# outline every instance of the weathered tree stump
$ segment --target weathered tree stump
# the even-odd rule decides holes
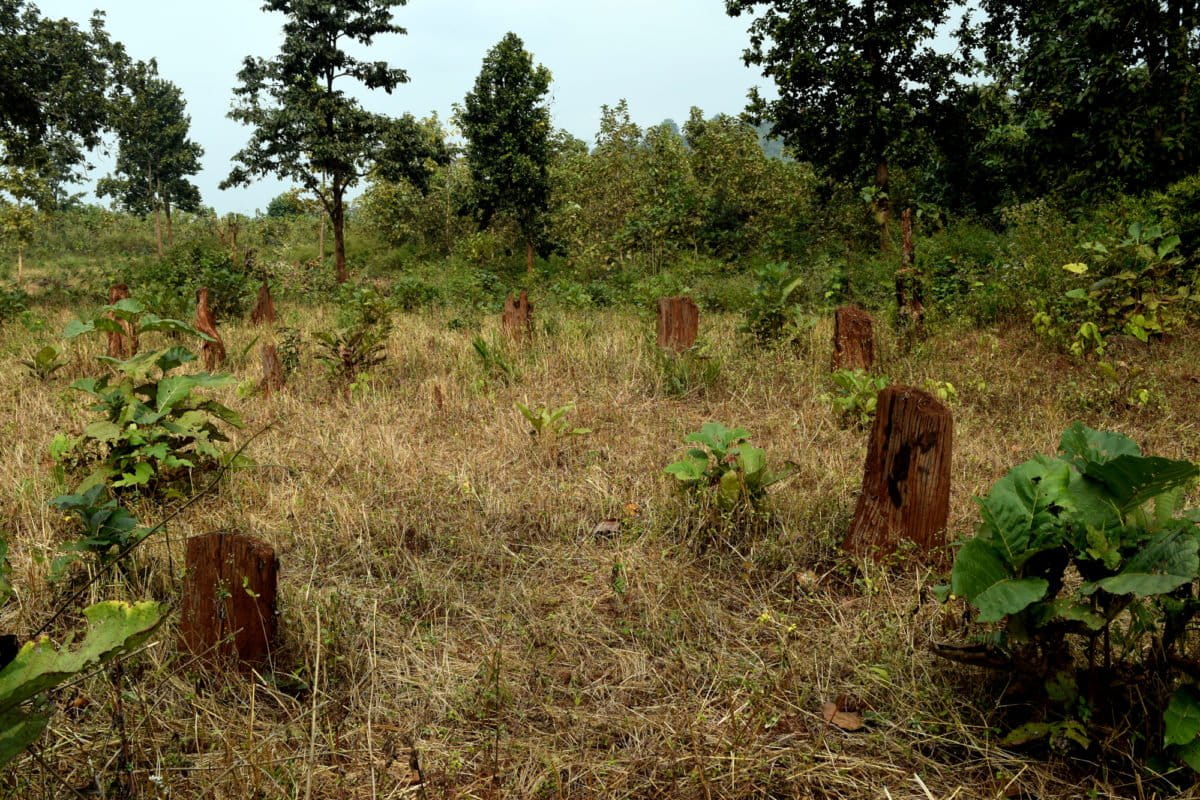
[[[698,332],[699,309],[694,301],[689,297],[677,297],[659,298],[657,338],[659,347],[673,350],[678,353],[688,350],[695,344]]]
[[[257,301],[252,311],[251,322],[255,325],[274,324],[276,320],[276,312],[268,282],[264,279],[258,292]]]
[[[212,663],[235,661],[244,666],[259,665],[269,661],[277,627],[276,609],[278,560],[272,547],[250,536],[218,532],[188,539],[186,549],[186,574],[180,619],[180,642],[182,648]]]
[[[953,424],[951,411],[932,395],[918,389],[891,385],[879,393],[875,421],[871,431],[862,487],[851,526],[842,547],[854,554],[878,559],[893,554],[903,540],[912,541],[922,555],[944,547],[949,506]]]
[[[915,245],[911,209],[906,209],[902,216],[902,247],[901,266],[895,276],[895,287],[898,318],[904,333],[919,336],[923,334],[924,309],[923,300],[923,288],[915,267]]]
[[[262,367],[262,377],[260,388],[264,395],[268,397],[284,388],[285,380],[282,364],[278,354],[276,344],[267,344],[263,346],[261,363]]]
[[[109,312],[108,317],[116,321],[125,333],[110,331],[107,335],[107,354],[110,358],[119,359],[129,359],[138,352],[138,338],[136,329],[133,323],[127,320],[119,319],[114,313]],[[117,284],[110,287],[108,298],[109,305],[113,305],[121,300],[130,298],[130,292],[127,284]]]
[[[215,316],[211,309],[209,299],[209,290],[205,287],[200,287],[197,292],[197,306],[194,327],[211,338],[213,340],[203,342],[201,347],[204,365],[207,371],[212,372],[221,366],[226,358],[226,350],[222,338],[217,330]]]
[[[870,371],[875,362],[875,347],[872,317],[865,311],[856,307],[846,306],[837,309],[835,313],[834,338],[834,350],[832,364],[834,370],[844,369]]]
[[[532,335],[533,317],[533,308],[528,299],[527,292],[521,291],[519,296],[509,295],[505,303],[502,319],[502,329],[509,335],[515,338],[526,337]]]

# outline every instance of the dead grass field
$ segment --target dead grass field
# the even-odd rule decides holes
[[[237,442],[272,424],[247,450],[252,461],[138,552],[133,575],[100,581],[91,599],[156,597],[176,604],[185,536],[220,528],[255,533],[276,547],[281,559],[281,639],[273,673],[209,675],[175,651],[174,619],[119,673],[92,677],[55,693],[60,707],[37,755],[20,758],[0,779],[0,797],[100,796],[152,798],[958,798],[1139,797],[1132,779],[999,748],[1003,677],[944,662],[928,652],[929,642],[963,638],[961,608],[939,606],[926,589],[941,577],[904,563],[887,571],[837,554],[861,479],[866,433],[840,427],[825,402],[832,325],[824,322],[799,349],[758,350],[737,334],[733,316],[703,315],[700,331],[723,366],[708,390],[680,398],[664,394],[649,335],[654,320],[628,312],[541,312],[534,342],[511,349],[521,377],[482,386],[470,333],[448,329],[452,312],[397,316],[387,361],[366,391],[347,401],[334,392],[308,349],[286,392],[268,399],[221,394],[248,422]],[[1055,449],[1059,434],[1073,419],[1125,432],[1155,455],[1197,457],[1200,346],[1191,334],[1151,349],[1128,346],[1117,356],[1145,368],[1164,400],[1156,409],[1134,410],[1095,396],[1102,382],[1018,330],[940,334],[906,356],[884,341],[882,370],[898,382],[951,381],[957,389],[951,538],[971,533],[976,519],[972,498],[1030,454]],[[49,555],[71,533],[47,502],[55,494],[45,449],[55,431],[81,429],[87,416],[69,381],[93,372],[97,341],[66,344],[72,364],[44,385],[24,375],[16,361],[46,337],[10,322],[0,333],[0,493],[18,595],[0,614],[0,629],[26,634],[37,628],[67,591],[45,584]],[[662,468],[678,454],[683,436],[710,420],[746,426],[774,463],[792,460],[800,471],[771,493],[772,528],[739,552],[694,550],[683,537],[685,509]],[[577,403],[573,423],[594,430],[589,436],[538,442],[514,406],[518,401],[537,406]],[[222,324],[237,377],[258,379],[257,343],[238,360],[258,332],[240,324]],[[863,709],[870,724],[854,734],[825,725],[820,704],[840,697]],[[331,324],[331,310],[280,305],[286,323],[308,332]],[[623,520],[619,536],[594,538],[592,527],[606,517]],[[116,770],[123,747],[135,768],[126,776]],[[143,522],[156,522],[163,510],[138,506]],[[52,317],[51,333],[70,317]]]

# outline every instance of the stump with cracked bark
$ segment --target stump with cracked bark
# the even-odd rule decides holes
[[[197,306],[194,327],[201,332],[210,337],[211,341],[204,341],[201,347],[204,365],[207,371],[212,372],[219,368],[226,360],[226,350],[222,338],[217,330],[215,316],[210,308],[209,291],[206,287],[200,287],[197,292]]]
[[[872,317],[865,311],[856,307],[846,306],[837,309],[835,313],[834,338],[834,350],[832,364],[834,370],[844,369],[870,371],[875,362],[875,346]]]
[[[533,308],[525,291],[521,291],[518,296],[511,295],[506,299],[502,319],[502,327],[505,333],[515,338],[524,338],[532,335],[533,319]]]
[[[276,312],[268,282],[264,280],[259,289],[256,303],[251,314],[251,323],[257,326],[274,324],[276,320]]]
[[[107,336],[107,355],[111,358],[124,360],[130,358],[138,352],[138,338],[136,329],[133,323],[127,320],[120,319],[110,311],[108,317],[116,321],[124,333],[110,331]],[[113,305],[121,300],[130,298],[130,290],[126,284],[117,284],[110,287],[108,298],[109,305]]]
[[[182,648],[213,664],[236,662],[240,666],[262,665],[270,661],[277,628],[276,600],[279,562],[272,547],[248,535],[218,532],[191,538],[186,545],[186,576],[184,584],[180,620],[180,643]]]
[[[857,555],[881,559],[895,552],[902,542],[911,541],[926,560],[942,560],[949,509],[953,424],[951,411],[935,397],[919,389],[892,385],[879,393],[875,421],[871,431],[862,487],[850,529],[843,543],[844,549]]]
[[[276,344],[265,344],[262,351],[262,377],[260,388],[264,395],[268,397],[284,388],[285,383],[284,372],[281,361],[278,354]]]
[[[659,347],[681,353],[694,346],[698,333],[699,310],[695,302],[689,297],[676,297],[660,298],[658,309],[657,341]]]

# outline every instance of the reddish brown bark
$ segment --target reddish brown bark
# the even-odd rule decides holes
[[[284,387],[285,383],[284,373],[281,361],[278,355],[276,344],[268,344],[263,346],[262,355],[262,377],[260,388],[265,396],[269,396],[275,392],[281,391]]]
[[[125,333],[108,332],[107,353],[110,358],[119,359],[129,359],[138,352],[138,338],[136,329],[132,322],[118,318],[111,311],[107,317],[116,321]],[[110,287],[108,299],[109,305],[113,305],[121,300],[130,298],[130,292],[128,286],[124,284],[117,284]]]
[[[201,347],[204,365],[207,371],[212,372],[221,366],[226,358],[226,350],[222,338],[217,330],[215,316],[210,308],[209,297],[209,289],[202,287],[197,290],[197,306],[194,327],[213,339],[203,343]]]
[[[699,308],[690,297],[666,297],[659,300],[657,337],[658,346],[680,352],[690,349],[695,343],[698,333]]]
[[[276,312],[268,282],[264,279],[259,290],[256,304],[251,315],[251,322],[255,325],[274,324],[276,320]]]
[[[837,309],[835,313],[834,342],[834,350],[832,364],[833,370],[844,369],[870,371],[875,361],[875,347],[872,317],[865,311],[855,307],[846,306]]]
[[[527,292],[523,291],[517,296],[510,295],[506,300],[502,318],[502,329],[509,335],[515,338],[523,338],[531,335],[533,326],[533,308],[528,299]]]
[[[862,487],[851,526],[843,544],[844,549],[857,555],[878,559],[894,553],[902,541],[912,541],[920,554],[940,559],[949,511],[950,473],[952,452],[953,422],[950,410],[929,393],[913,388],[892,385],[879,393],[875,421],[871,431]]]
[[[212,663],[236,661],[241,666],[261,665],[269,661],[277,629],[276,599],[279,562],[272,547],[256,539],[245,535],[218,532],[188,539],[186,549],[186,568],[180,622],[180,647]]]
[[[901,266],[895,277],[897,312],[902,325],[911,333],[920,334],[923,329],[924,311],[922,286],[915,267],[915,244],[911,209],[905,209],[902,215],[902,243]]]

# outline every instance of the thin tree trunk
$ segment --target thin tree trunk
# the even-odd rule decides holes
[[[336,279],[339,284],[346,283],[348,279],[348,272],[346,262],[344,234],[344,209],[340,191],[335,198],[331,218],[334,236]]]
[[[320,212],[319,241],[319,258],[323,264],[326,254],[325,248],[326,228],[326,224],[327,214],[323,206]]]
[[[161,205],[156,202],[155,209],[155,229],[157,254],[160,259],[164,256],[161,217]]]
[[[17,279],[17,283],[20,284],[23,282],[23,245],[18,244],[17,249],[17,258],[18,264]]]

